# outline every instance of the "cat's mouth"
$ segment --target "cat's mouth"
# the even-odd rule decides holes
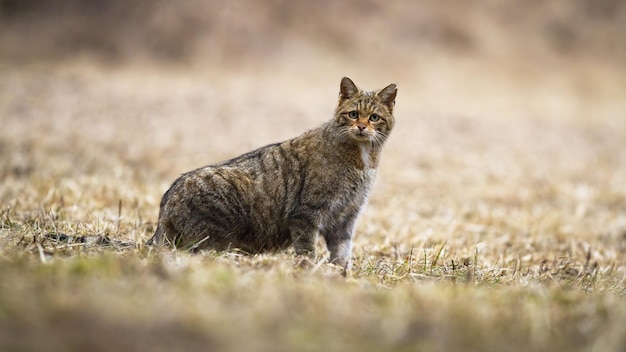
[[[362,141],[370,141],[372,137],[369,132],[358,130],[353,130],[353,134],[352,132],[351,135],[355,140]]]

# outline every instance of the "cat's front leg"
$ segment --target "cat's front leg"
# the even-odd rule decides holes
[[[328,231],[325,231],[324,236],[327,247],[330,253],[330,262],[340,266],[349,271],[351,267],[352,238],[355,224],[356,216],[354,216],[346,219],[336,226]]]
[[[352,242],[351,238],[346,238],[348,239],[336,240],[334,239],[327,243],[328,250],[330,251],[330,262],[340,266],[346,270],[349,270],[351,267],[351,258]]]

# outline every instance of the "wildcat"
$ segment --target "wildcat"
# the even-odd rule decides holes
[[[365,203],[374,181],[382,147],[394,125],[393,109],[397,92],[396,85],[391,84],[376,92],[360,90],[349,78],[345,77],[340,82],[339,102],[332,120],[293,139],[265,146],[227,161],[197,169],[181,175],[166,192],[161,201],[157,228],[148,245],[167,243],[180,248],[193,249],[210,248],[221,250],[237,248],[250,254],[283,249],[293,245],[297,255],[314,255],[318,233],[325,239],[331,262],[348,269],[351,259],[351,244],[357,216]]]

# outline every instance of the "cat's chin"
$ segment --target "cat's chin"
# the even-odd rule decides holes
[[[354,141],[359,142],[365,143],[366,142],[368,143],[372,141],[372,137],[368,135],[362,134],[355,133],[351,134],[351,137]]]

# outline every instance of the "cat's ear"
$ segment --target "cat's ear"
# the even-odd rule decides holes
[[[395,84],[391,84],[376,93],[377,97],[381,100],[382,103],[388,106],[390,110],[392,110],[395,104],[395,100],[397,92],[397,88]]]
[[[348,77],[344,77],[341,81],[340,88],[340,99],[350,99],[359,92],[359,90],[352,80]]]

